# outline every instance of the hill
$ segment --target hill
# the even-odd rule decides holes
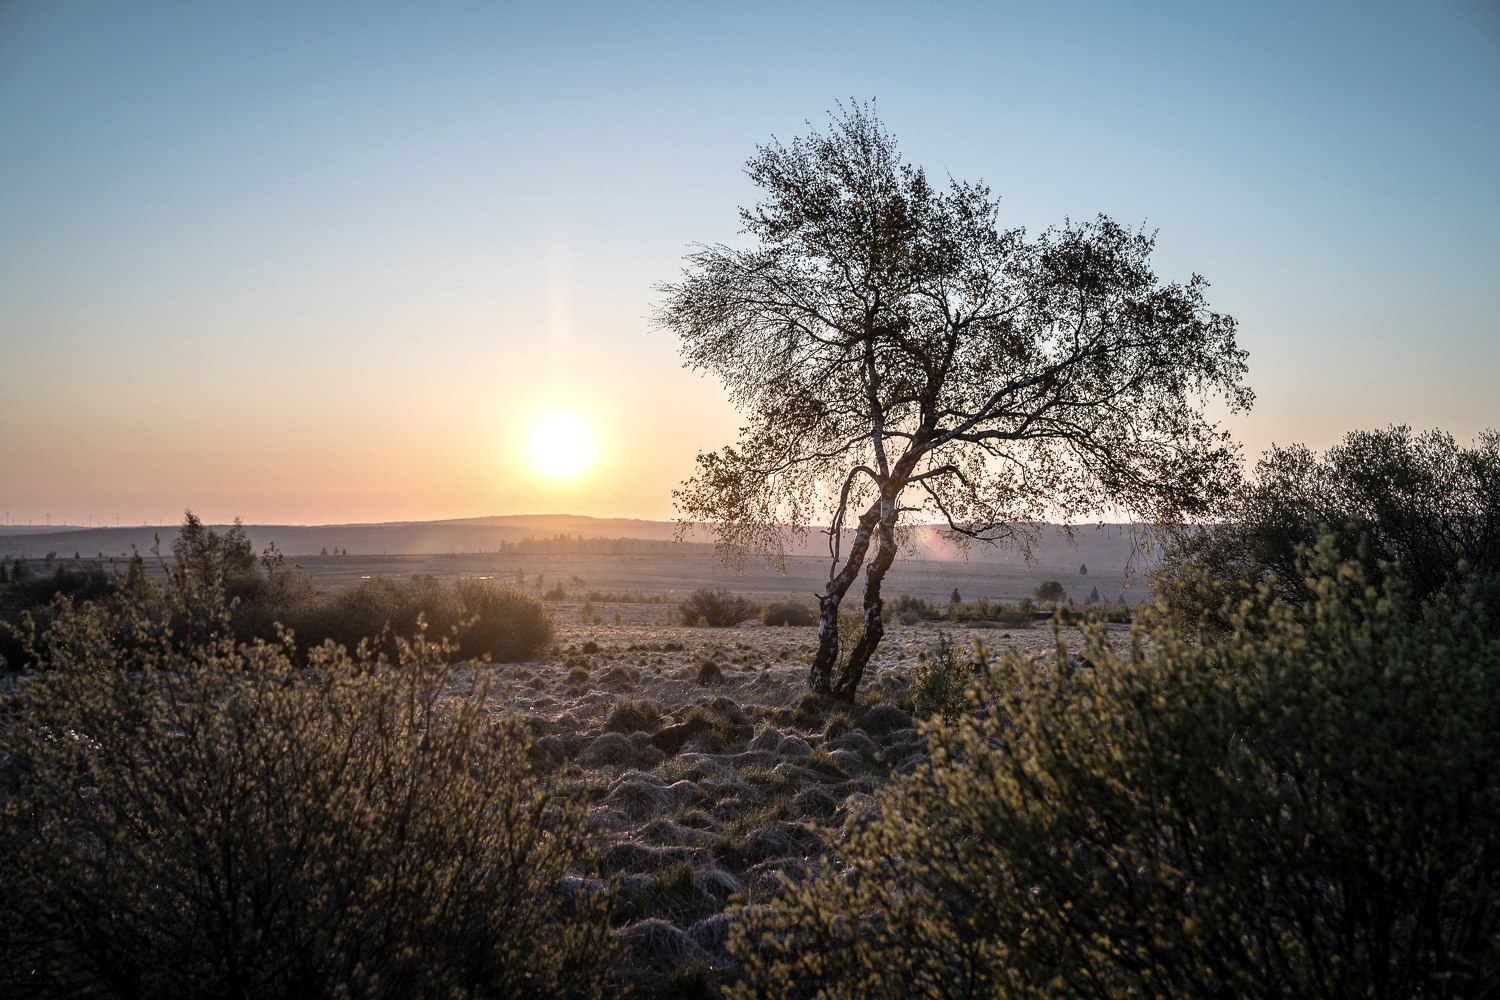
[[[671,522],[562,515],[514,515],[431,521],[314,525],[245,525],[257,552],[272,543],[289,558],[344,551],[352,555],[417,555],[487,553],[595,553],[606,554],[700,552],[707,549],[712,538],[701,528],[691,530],[683,542],[676,541],[677,525]],[[0,557],[43,558],[50,553],[57,557],[126,558],[134,550],[149,554],[160,538],[161,551],[167,552],[178,530],[177,525],[123,527],[8,528],[0,531]],[[1108,524],[1076,527],[1071,539],[1061,526],[1045,525],[1033,557],[1043,565],[1085,564],[1100,571],[1119,572],[1129,565],[1140,566],[1140,546],[1129,525]],[[910,558],[926,562],[1021,563],[1021,556],[1013,550],[974,545],[965,554],[940,536],[934,527],[921,527]],[[788,547],[788,555],[821,557],[827,554],[826,537],[815,530]],[[229,526],[213,525],[220,532]]]

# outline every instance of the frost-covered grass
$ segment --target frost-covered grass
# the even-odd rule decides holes
[[[557,607],[557,644],[544,661],[486,667],[495,712],[528,718],[539,758],[560,771],[572,765],[588,788],[590,833],[601,849],[604,876],[619,880],[612,926],[622,948],[621,983],[646,994],[711,995],[733,967],[726,945],[729,928],[742,908],[767,900],[783,878],[797,879],[873,816],[874,794],[893,774],[911,770],[927,753],[913,714],[910,674],[946,631],[964,648],[969,635],[945,623],[891,625],[857,705],[847,705],[808,695],[805,677],[817,637],[811,627],[767,627],[754,620],[728,629],[683,626],[660,605],[602,605],[584,622],[577,604]],[[987,639],[1026,653],[1052,653],[1057,643],[1048,624],[985,634]]]

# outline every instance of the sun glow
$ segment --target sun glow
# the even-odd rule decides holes
[[[594,436],[588,426],[575,415],[568,413],[557,413],[545,417],[534,426],[529,439],[528,450],[534,468],[545,477],[556,480],[573,479],[591,466],[595,456]]]

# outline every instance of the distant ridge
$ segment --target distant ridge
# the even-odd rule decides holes
[[[444,520],[314,525],[245,525],[257,553],[273,542],[289,559],[345,550],[354,555],[419,555],[496,552],[503,549],[564,539],[629,541],[643,544],[587,547],[602,554],[670,550],[679,545],[697,550],[712,542],[704,528],[689,529],[686,542],[678,543],[676,522],[566,515],[498,515]],[[0,526],[0,557],[44,558],[50,552],[61,558],[123,558],[135,550],[148,554],[159,534],[163,553],[167,552],[179,526],[21,528]],[[1061,565],[1072,562],[1115,572],[1133,561],[1139,566],[1139,547],[1127,525],[1077,526],[1071,543],[1060,526],[1045,525],[1035,552],[1037,563]],[[933,562],[959,561],[965,557],[930,527],[918,530],[922,540],[915,559]],[[1022,562],[1018,552],[974,544],[966,554],[969,562]],[[815,529],[799,544],[793,540],[788,555],[827,557],[826,538]],[[228,525],[213,525],[221,533]]]

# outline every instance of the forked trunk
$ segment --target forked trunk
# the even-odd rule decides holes
[[[814,693],[829,694],[833,692],[832,673],[839,656],[839,610],[842,600],[855,579],[867,553],[875,525],[880,516],[880,504],[873,505],[861,516],[847,557],[837,573],[831,577],[819,602],[818,649],[813,661],[809,676],[809,687]]]
[[[893,562],[896,552],[894,537],[894,505],[891,505],[889,514],[881,520],[876,556],[866,568],[866,583],[863,606],[863,629],[860,638],[851,652],[836,684],[832,687],[831,694],[840,700],[852,702],[868,663],[882,639],[884,628],[881,589],[883,579]]]

